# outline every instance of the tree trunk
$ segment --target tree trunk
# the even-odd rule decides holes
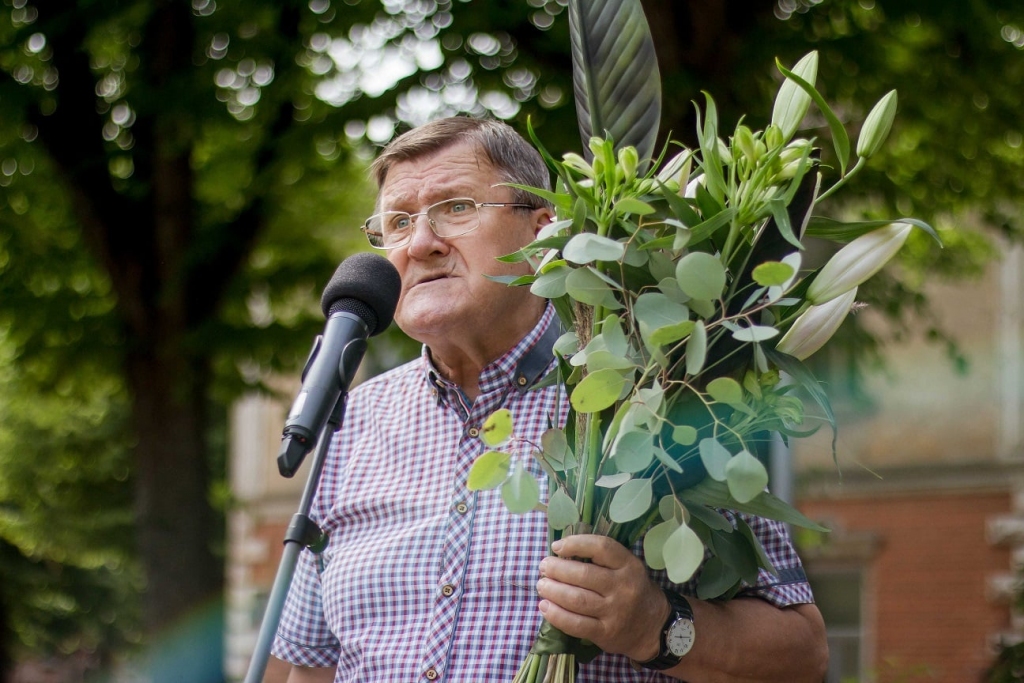
[[[209,377],[203,362],[185,360],[173,341],[182,339],[181,330],[167,330],[166,340],[156,348],[132,353],[128,360],[128,375],[133,396],[136,443],[135,501],[138,547],[146,578],[142,602],[150,678],[155,682],[187,680],[196,683],[222,681],[220,632],[209,633],[218,620],[223,582],[222,558],[212,549],[220,523],[209,502],[210,477],[208,452],[206,393]],[[187,666],[190,674],[182,675]]]

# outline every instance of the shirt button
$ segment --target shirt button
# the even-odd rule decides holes
[[[447,584],[442,587],[441,592],[443,596],[448,597],[452,596],[454,594],[455,590],[454,586],[450,584]]]
[[[435,668],[431,667],[432,668],[427,669],[424,675],[429,680],[433,681],[439,678],[439,674]]]
[[[478,428],[474,427],[468,430],[468,432],[469,436],[474,437],[474,438],[478,436],[480,432]]]
[[[526,386],[528,381],[526,377],[524,376],[520,376],[517,380],[518,385],[521,386]]]
[[[455,509],[459,514],[466,514],[469,508],[467,504],[463,502],[459,502],[461,503],[456,504]]]

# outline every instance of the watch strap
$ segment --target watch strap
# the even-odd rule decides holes
[[[683,657],[673,654],[667,647],[667,637],[669,629],[680,617],[693,621],[693,611],[685,597],[669,590],[663,590],[671,608],[670,613],[661,631],[660,653],[654,658],[644,662],[638,662],[639,666],[647,669],[660,671],[672,668],[680,662]]]

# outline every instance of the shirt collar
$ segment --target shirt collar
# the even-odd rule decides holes
[[[479,382],[481,393],[487,393],[510,386],[520,393],[528,391],[543,375],[554,359],[552,349],[562,331],[552,305],[548,304],[535,327],[503,355],[484,368],[480,375]],[[442,394],[452,391],[458,391],[458,387],[441,376],[431,361],[428,348],[424,345],[421,353],[429,384],[438,389],[438,401],[442,401]]]

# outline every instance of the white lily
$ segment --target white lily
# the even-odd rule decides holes
[[[900,249],[909,235],[913,226],[906,223],[894,223],[858,237],[840,250],[827,262],[808,289],[806,297],[809,302],[815,305],[823,304],[858,286],[880,270]]]
[[[811,306],[798,318],[776,346],[776,350],[802,360],[810,356],[818,350],[832,337],[848,314],[855,300],[857,288],[854,288],[822,305]]]

